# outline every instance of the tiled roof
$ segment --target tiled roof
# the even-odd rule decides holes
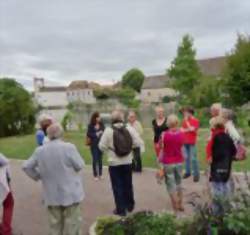
[[[41,92],[64,92],[66,91],[66,87],[62,86],[53,86],[49,87],[46,86],[42,87],[38,90]]]
[[[145,77],[144,82],[142,88],[143,89],[158,89],[162,88],[167,87],[168,82],[170,78],[168,76],[164,75],[157,75],[155,76],[151,76]]]
[[[80,80],[76,81],[72,81],[68,87],[68,90],[84,89],[95,89],[99,87],[100,87],[100,85],[94,82],[90,82],[83,80]]]
[[[205,75],[210,76],[217,76],[221,75],[222,72],[225,67],[226,63],[226,57],[224,56],[220,56],[222,57],[217,57],[205,59],[197,60],[197,61],[202,73]]]

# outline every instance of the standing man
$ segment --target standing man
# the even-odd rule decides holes
[[[198,182],[200,177],[199,166],[197,158],[197,151],[196,146],[197,138],[197,134],[199,127],[199,121],[198,119],[194,117],[194,111],[192,108],[188,107],[183,109],[183,115],[182,130],[184,133],[184,142],[185,162],[185,169],[186,171],[183,178],[187,178],[191,176],[191,169],[192,167],[193,180],[194,182]]]
[[[127,212],[133,212],[135,204],[134,197],[132,178],[132,152],[133,148],[139,147],[143,146],[143,142],[138,134],[134,128],[129,127],[125,125],[124,120],[124,114],[121,110],[116,110],[112,112],[111,118],[112,122],[111,127],[107,127],[104,132],[99,143],[99,148],[103,151],[107,152],[108,157],[109,171],[113,192],[116,207],[113,213],[120,216],[126,216]]]
[[[41,180],[43,187],[44,202],[47,207],[47,210],[49,219],[50,235],[81,235],[81,228],[82,220],[80,203],[84,197],[84,193],[82,183],[82,178],[79,173],[84,165],[84,161],[73,144],[63,142],[61,139],[63,132],[62,127],[58,124],[52,124],[47,130],[47,134],[50,141],[46,144],[37,148],[29,160],[24,163],[23,169],[27,175],[36,181]]]
[[[133,147],[133,154],[132,169],[136,172],[142,172],[142,167],[141,152],[144,151],[143,149],[139,147],[135,147],[134,149]],[[142,137],[143,133],[143,129],[141,124],[137,119],[136,113],[134,111],[130,111],[128,115],[128,127],[134,128],[136,130],[140,137]]]

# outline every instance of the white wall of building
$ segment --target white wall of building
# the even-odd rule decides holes
[[[54,120],[60,123],[62,123],[60,122],[64,119],[63,118],[67,112],[68,111],[65,107],[65,109],[54,109],[52,110],[44,109],[40,111],[38,117],[42,114],[47,114],[51,116],[51,118],[52,116]]]
[[[140,99],[141,101],[146,103],[157,102],[161,102],[163,97],[167,96],[172,97],[176,96],[176,92],[173,89],[169,88],[161,88],[159,89],[143,89],[141,90]]]
[[[94,98],[93,90],[91,89],[78,89],[76,90],[68,90],[67,93],[68,100],[69,102],[82,101],[84,103],[95,103],[96,101],[95,96]]]
[[[42,106],[46,108],[46,107],[57,106],[66,107],[68,104],[67,95],[66,91],[64,92],[62,91],[58,92],[60,91],[55,92],[57,91],[50,92],[52,91],[48,92],[37,92],[35,95],[36,101]]]

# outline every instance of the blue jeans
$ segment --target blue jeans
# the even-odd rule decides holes
[[[216,215],[222,215],[229,209],[230,205],[231,190],[231,182],[229,181],[227,182],[211,182],[211,189],[213,200],[212,205],[213,213]]]
[[[102,176],[102,153],[98,147],[99,146],[91,146],[92,162],[93,173],[94,177],[101,176]]]
[[[187,144],[184,145],[185,164],[185,170],[187,175],[191,175],[191,166],[192,168],[192,172],[193,176],[198,176],[200,175],[199,170],[199,166],[197,158],[197,150],[195,145]]]
[[[109,166],[109,171],[112,187],[115,203],[117,212],[120,213],[126,213],[126,210],[131,210],[133,209],[135,204],[134,197],[133,187],[132,178],[132,166],[130,163],[129,165]]]

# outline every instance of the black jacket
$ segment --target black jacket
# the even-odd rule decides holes
[[[95,125],[91,124],[88,125],[87,135],[91,140],[91,146],[97,147],[101,137],[101,135],[99,136],[97,136],[97,132],[102,131],[104,131],[105,127],[101,122],[100,124],[100,128],[98,129],[95,128]]]
[[[229,135],[225,133],[219,133],[214,137],[212,147],[212,161],[211,166],[210,181],[215,182],[227,182],[230,176],[231,172],[232,161],[233,161],[237,151],[233,141]]]

